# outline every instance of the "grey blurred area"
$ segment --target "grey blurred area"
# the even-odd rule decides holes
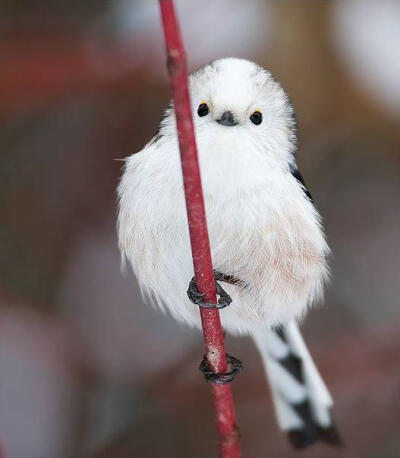
[[[196,369],[202,354],[201,335],[144,304],[131,272],[122,275],[115,231],[116,188],[123,164],[120,159],[142,148],[155,131],[169,96],[157,1],[126,0],[86,2],[0,1],[0,448],[6,458],[111,458],[142,457],[207,458],[216,456],[216,436],[210,390]],[[335,399],[334,414],[346,447],[336,450],[319,445],[301,453],[309,458],[395,458],[400,456],[400,307],[400,210],[400,2],[393,0],[314,1],[216,0],[212,2],[176,1],[192,70],[217,57],[235,56],[249,58],[270,69],[288,90],[296,108],[299,131],[298,163],[323,218],[332,253],[332,275],[324,306],[312,311],[302,325],[303,333]],[[226,338],[229,351],[245,362],[245,370],[233,385],[244,456],[248,458],[296,456],[276,426],[271,401],[259,358],[248,338]]]

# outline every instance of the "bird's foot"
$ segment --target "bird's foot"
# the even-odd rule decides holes
[[[234,284],[230,276],[227,276],[216,271],[214,271],[215,282],[216,286],[216,292],[219,297],[217,304],[211,304],[204,301],[203,298],[204,295],[198,289],[195,282],[195,276],[191,280],[187,292],[189,299],[195,304],[203,308],[213,308],[220,309],[224,308],[232,303],[232,299],[228,293],[221,287],[217,280],[227,282]]]
[[[216,373],[211,370],[205,355],[203,359],[200,364],[199,369],[203,374],[206,380],[212,383],[221,384],[226,384],[232,382],[235,376],[241,371],[243,367],[242,362],[238,359],[230,355],[226,354],[227,364],[230,370],[225,373]]]

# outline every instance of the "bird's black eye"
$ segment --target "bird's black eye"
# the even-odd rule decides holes
[[[262,118],[262,113],[258,111],[256,111],[250,116],[250,120],[256,125],[260,125],[262,122],[263,116]]]
[[[209,108],[207,104],[205,103],[201,103],[198,108],[197,112],[200,117],[202,117],[206,116],[209,112]]]

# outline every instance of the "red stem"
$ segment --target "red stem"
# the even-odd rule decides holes
[[[184,49],[174,10],[173,0],[159,0],[161,11],[168,61],[168,67],[176,117],[188,220],[196,284],[198,288],[204,295],[205,301],[209,303],[217,303],[211,256],[200,175],[188,87],[188,81]],[[217,418],[217,425],[220,438],[220,454],[222,458],[240,458],[239,440],[235,422],[235,415],[232,392],[229,384],[222,385],[212,384],[213,397]],[[206,355],[211,369],[217,373],[225,373],[227,369],[226,356],[222,329],[218,309],[200,309]]]

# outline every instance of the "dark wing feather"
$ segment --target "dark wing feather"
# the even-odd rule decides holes
[[[313,199],[310,192],[307,187],[303,178],[297,167],[294,165],[290,165],[290,171],[294,178],[302,185],[304,193],[308,197],[311,202],[313,202]]]

